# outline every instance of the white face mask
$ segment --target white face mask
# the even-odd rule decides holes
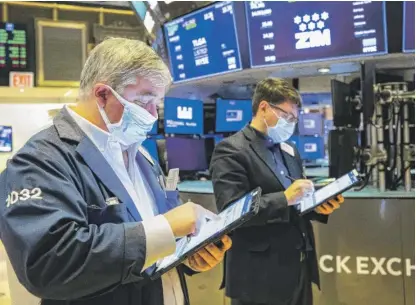
[[[154,124],[158,120],[145,109],[133,103],[129,102],[119,95],[115,90],[108,86],[107,86],[112,92],[117,99],[124,107],[123,115],[118,123],[111,123],[103,108],[98,105],[99,111],[109,131],[122,145],[127,146],[137,143],[142,143],[146,139],[148,132],[150,132]]]
[[[268,136],[272,139],[273,143],[278,144],[276,143],[281,143],[286,141],[293,135],[296,123],[297,122],[289,122],[283,118],[280,117],[273,111],[278,118],[278,122],[277,123],[274,127],[270,127],[268,126],[266,121],[265,121],[267,128],[267,132]]]

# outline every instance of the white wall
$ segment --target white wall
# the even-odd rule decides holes
[[[62,108],[64,104],[55,104],[51,103],[43,104],[4,104],[0,103],[0,125],[12,126],[13,132],[13,153],[0,153],[0,172],[5,168],[7,159],[9,158],[23,146],[29,138],[51,122],[48,111],[52,109]]]
[[[32,135],[39,131],[52,122],[48,112],[53,109],[59,109],[63,107],[62,103],[56,104],[52,103],[40,104],[6,104],[0,103],[0,125],[5,125],[12,126],[13,130],[13,153],[0,153],[0,172],[5,168],[7,160],[23,146]],[[4,294],[1,300],[11,300],[11,305],[39,305],[39,300],[31,295],[19,284],[15,275],[9,263],[3,246],[0,243],[0,293]]]

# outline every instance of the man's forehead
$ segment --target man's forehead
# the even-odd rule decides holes
[[[166,91],[166,87],[162,86],[157,86],[150,81],[146,79],[139,79],[136,84],[129,85],[125,88],[125,92],[124,93],[126,97],[130,97],[133,98],[139,96],[153,96],[157,98],[163,98],[165,95]]]

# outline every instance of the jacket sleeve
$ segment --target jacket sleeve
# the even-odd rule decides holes
[[[241,148],[239,148],[230,141],[222,141],[217,145],[212,158],[210,169],[216,202],[219,211],[223,210],[228,205],[251,191],[248,173],[246,169],[247,162]],[[267,194],[261,196],[259,212],[257,216],[243,225],[244,227],[263,225],[267,223],[289,222],[289,211],[287,201],[284,192],[276,192]]]
[[[77,178],[70,174],[69,167],[64,165],[63,157],[53,158],[41,151],[35,150],[29,153],[25,152],[18,153],[8,164],[7,168],[0,177],[0,218],[1,238],[18,279],[27,290],[36,296],[45,299],[67,300],[95,296],[112,290],[121,284],[142,280],[140,273],[145,262],[146,246],[144,230],[141,223],[105,224],[99,226],[88,223],[87,204],[81,195],[81,187]]]
[[[303,216],[304,218],[310,221],[317,221],[321,223],[326,224],[328,221],[328,215],[325,215],[319,214],[314,211],[308,213]],[[294,148],[295,153],[295,157],[298,162],[299,165],[302,172],[303,179],[304,178],[306,178],[306,176],[303,169],[302,159],[301,158],[298,150],[296,146],[295,145],[291,146]]]

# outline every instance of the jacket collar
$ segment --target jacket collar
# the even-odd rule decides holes
[[[59,137],[66,140],[74,141],[78,143],[81,142],[86,135],[84,133],[71,116],[66,108],[64,106],[58,114],[53,120],[54,125],[57,130]]]
[[[76,151],[83,159],[87,165],[103,183],[118,199],[125,204],[130,214],[135,221],[141,221],[142,219],[132,199],[115,172],[99,150],[85,134],[73,119],[66,108],[63,108],[53,121],[56,128],[61,139],[73,141],[77,143]]]
[[[274,175],[283,187],[283,184],[280,180],[277,170],[272,150],[270,148],[273,144],[267,136],[256,130],[250,126],[246,126],[242,131],[247,140],[250,142],[250,146],[260,159],[261,159]],[[299,161],[296,158],[285,151],[281,150],[283,158],[285,162],[288,171],[291,176],[295,178],[301,177],[302,173],[302,168],[298,165]],[[293,147],[291,144],[287,143],[289,145]],[[294,152],[296,151],[294,148]]]

